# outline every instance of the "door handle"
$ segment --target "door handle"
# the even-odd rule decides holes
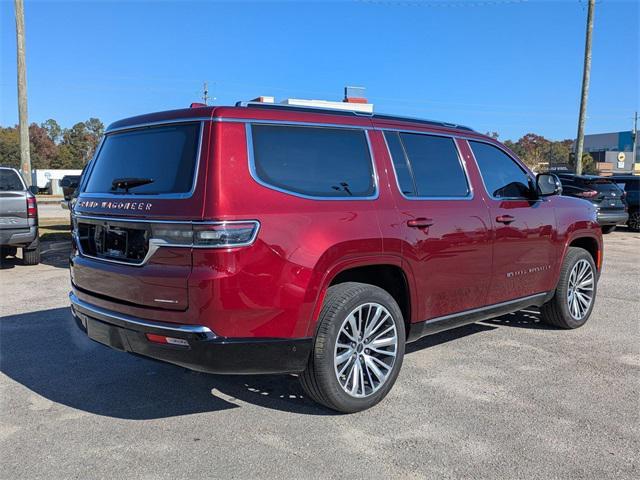
[[[433,225],[434,223],[433,219],[427,218],[415,218],[417,219],[412,219],[407,221],[407,225],[410,227],[417,228],[427,228]]]
[[[497,217],[496,216],[496,221],[500,223],[507,224],[507,225],[511,223],[515,220],[515,217],[514,217],[510,215],[501,215]]]

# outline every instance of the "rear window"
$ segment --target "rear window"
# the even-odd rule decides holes
[[[598,179],[586,182],[585,181],[585,185],[599,192],[616,192],[616,193],[621,191],[620,187],[614,183],[608,180],[602,180]]]
[[[21,180],[16,172],[12,170],[6,169],[0,169],[0,191],[21,191],[25,189]]]
[[[255,174],[259,180],[266,184],[289,192],[316,197],[371,197],[375,192],[374,172],[365,131],[359,129],[296,126],[252,125],[253,161]]]
[[[125,193],[124,189],[113,185],[114,180],[125,179],[151,180],[151,182],[131,187],[128,193],[149,195],[160,194],[177,194],[190,192],[192,188],[198,150],[200,123],[190,123],[140,129],[110,134],[106,136],[84,189],[87,193]]]

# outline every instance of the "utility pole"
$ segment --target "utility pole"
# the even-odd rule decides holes
[[[592,42],[593,23],[595,4],[595,0],[588,0],[588,7],[584,62],[581,98],[576,146],[575,173],[579,175],[582,173],[582,159],[584,144],[584,129],[586,118],[586,109],[587,103],[590,78]]]
[[[637,161],[636,154],[637,156],[637,146],[636,148],[637,140],[637,127],[638,113],[636,110],[634,117],[634,125],[632,133],[632,166],[635,170],[635,164]]]
[[[27,101],[26,70],[25,54],[24,9],[23,0],[15,0],[16,33],[17,41],[17,73],[19,124],[21,165],[21,172],[27,186],[31,186],[32,182],[28,124]]]
[[[208,87],[207,82],[204,82],[203,91],[203,101],[205,105],[208,105],[209,96],[208,95]]]

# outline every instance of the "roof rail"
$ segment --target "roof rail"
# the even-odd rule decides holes
[[[317,113],[329,113],[333,115],[352,116],[364,116],[370,118],[382,120],[403,121],[420,124],[465,130],[475,132],[475,130],[469,127],[460,124],[423,119],[412,117],[383,114],[373,114],[351,110],[336,109],[327,107],[309,106],[303,106],[284,104],[268,103],[252,101],[240,101],[235,104],[236,107],[246,107],[266,109],[285,110],[295,110],[300,112]]]

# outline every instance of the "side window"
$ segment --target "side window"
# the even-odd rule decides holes
[[[257,125],[251,125],[255,174],[264,183],[290,192],[317,197],[368,197],[375,193],[374,171],[365,132],[360,129],[274,125]]]
[[[423,134],[400,133],[400,138],[407,156],[416,190],[416,196],[423,197],[467,197],[470,191],[466,176],[460,160],[454,140],[449,137],[442,137]]]
[[[469,141],[471,147],[479,167],[485,185],[489,194],[495,198],[527,198],[529,195],[529,177],[523,169],[511,158],[505,153],[496,147],[483,142]]]
[[[409,165],[398,133],[396,132],[385,131],[384,135],[389,148],[400,190],[406,196],[416,196],[416,191],[411,170]]]

